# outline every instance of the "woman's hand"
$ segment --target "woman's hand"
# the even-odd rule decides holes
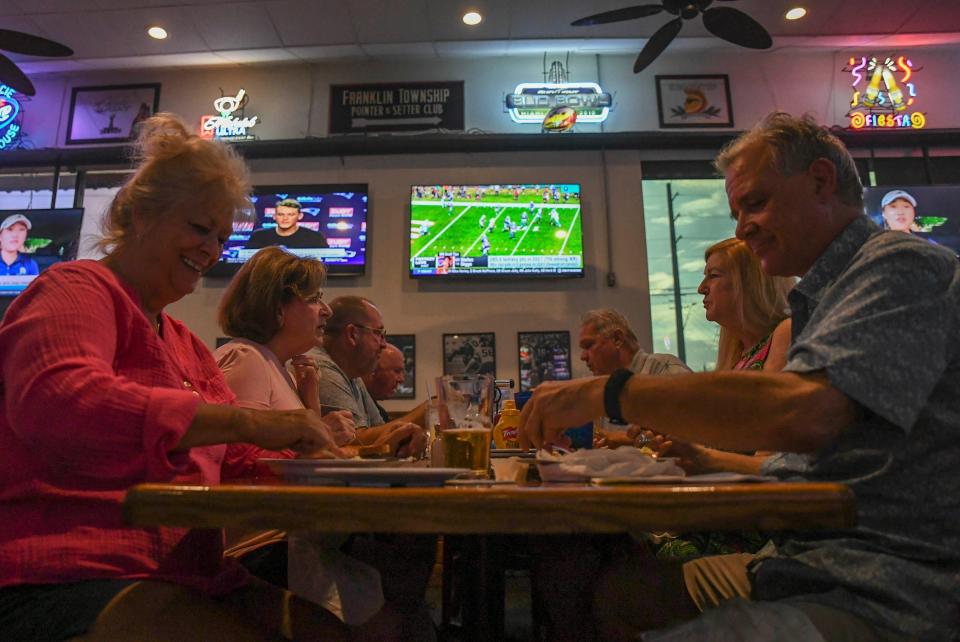
[[[324,449],[339,457],[344,456],[338,445],[330,428],[319,414],[311,410],[264,411],[248,411],[250,420],[243,428],[243,438],[239,440],[271,450],[289,449],[301,453],[308,453]]]
[[[578,379],[564,382],[546,382],[539,385],[534,389],[532,397],[527,401],[522,410],[520,438],[522,448],[529,448],[531,444],[538,448],[547,443],[561,443],[563,431],[573,426],[581,425],[604,414],[603,401],[603,390],[608,377],[603,376]]]
[[[319,412],[319,375],[316,361],[306,355],[296,355],[291,360],[298,393],[305,407]]]
[[[628,436],[628,434],[622,431],[613,431],[607,432],[601,431],[597,431],[594,436],[593,443],[593,448],[607,448],[614,449],[625,446],[634,446],[634,439]]]
[[[357,436],[357,432],[351,411],[347,410],[337,410],[322,416],[322,421],[326,424],[338,446],[342,446],[354,441]]]
[[[706,459],[708,455],[708,449],[698,444],[678,440],[666,435],[645,429],[638,426],[631,426],[627,432],[628,437],[636,441],[641,437],[645,439],[644,445],[654,451],[657,456],[678,458],[677,464],[689,474],[699,474],[707,472],[707,466]]]

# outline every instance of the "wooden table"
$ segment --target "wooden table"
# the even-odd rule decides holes
[[[777,483],[692,486],[674,485],[593,486],[585,484],[551,484],[523,486],[473,486],[405,488],[326,487],[285,484],[274,481],[214,486],[142,484],[128,490],[123,510],[128,523],[144,526],[267,528],[329,532],[384,532],[482,536],[466,539],[476,567],[470,578],[469,595],[464,602],[472,607],[462,615],[468,638],[482,640],[502,638],[504,611],[503,561],[505,550],[502,536],[522,534],[621,533],[653,531],[731,530],[754,528],[766,531],[851,528],[856,523],[854,495],[845,485],[829,483]]]
[[[263,482],[214,486],[140,484],[127,491],[124,514],[131,524],[194,527],[239,527],[336,532],[384,532],[466,534],[545,534],[638,532],[653,530],[733,530],[751,527],[766,530],[848,528],[856,523],[853,493],[840,483],[777,483],[692,486],[652,484],[623,486],[555,485],[400,488],[328,487]]]

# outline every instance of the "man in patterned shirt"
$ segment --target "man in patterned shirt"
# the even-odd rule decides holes
[[[601,638],[619,639],[684,620],[692,620],[671,630],[645,633],[644,640],[793,640],[956,640],[960,625],[960,417],[960,265],[950,252],[907,234],[881,230],[863,214],[862,189],[852,158],[838,139],[809,119],[776,113],[733,142],[718,158],[739,238],[747,242],[768,274],[803,277],[790,296],[793,338],[786,368],[780,373],[714,372],[669,379],[641,376],[600,378],[541,386],[523,410],[524,434],[536,443],[551,439],[557,429],[603,410],[606,391],[613,412],[684,440],[737,450],[758,449],[809,454],[805,457],[774,459],[765,471],[788,479],[845,482],[856,495],[858,527],[844,531],[791,533],[775,550],[763,551],[746,567],[723,563],[723,556],[707,559],[714,573],[689,574],[686,567],[655,565],[648,560],[620,559],[600,578],[593,614]]]

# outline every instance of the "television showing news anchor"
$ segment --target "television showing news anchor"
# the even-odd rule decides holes
[[[300,222],[304,217],[301,204],[296,198],[286,198],[276,204],[274,214],[275,225],[254,231],[246,245],[246,249],[259,249],[270,246],[278,245],[290,248],[327,248],[328,244],[323,233],[301,226]]]
[[[235,222],[233,231],[223,248],[220,262],[208,272],[208,276],[232,276],[243,264],[264,247],[281,246],[301,258],[313,258],[322,260],[329,276],[364,274],[366,260],[367,213],[368,199],[367,186],[363,184],[344,184],[326,185],[297,185],[256,186],[251,199],[253,210],[251,220]]]

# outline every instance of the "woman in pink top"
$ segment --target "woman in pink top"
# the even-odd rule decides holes
[[[256,253],[233,278],[221,301],[218,314],[221,330],[234,339],[216,350],[215,358],[228,384],[236,395],[236,406],[265,410],[289,410],[309,408],[320,416],[317,391],[317,370],[312,360],[301,356],[314,346],[331,314],[330,307],[321,299],[325,270],[322,262],[316,259],[300,258],[278,247],[268,247]],[[223,479],[270,475],[269,469],[256,463],[257,458],[291,458],[297,455],[293,450],[275,451],[265,450],[255,445],[235,443],[228,446],[223,468]],[[350,411],[342,410],[329,413],[321,419],[328,427],[339,445],[347,444],[357,436]],[[298,379],[296,383],[284,365],[292,360]]]
[[[222,531],[208,529],[138,528],[125,525],[120,509],[126,489],[139,482],[219,483],[227,443],[248,442],[269,449],[315,450],[324,447],[339,452],[327,425],[308,410],[268,411],[233,407],[233,397],[208,350],[183,324],[168,316],[163,308],[194,291],[202,274],[217,262],[237,212],[249,206],[247,169],[236,153],[222,144],[192,135],[178,118],[160,114],[142,123],[139,141],[140,165],[113,201],[104,223],[106,259],[58,264],[40,275],[8,310],[0,331],[0,402],[0,639],[222,639],[249,640],[308,635],[341,640],[344,628],[330,614],[247,575],[239,565],[222,562]]]
[[[397,630],[422,632],[410,639],[430,640],[434,630],[423,602],[423,594],[435,560],[435,539],[431,537],[385,538],[358,534],[341,538],[326,533],[316,538],[303,534],[289,537],[280,530],[250,533],[229,532],[232,546],[229,552],[254,574],[276,585],[286,587],[332,611],[354,628],[353,633],[361,639],[405,639]],[[222,331],[234,339],[217,350],[215,357],[237,399],[237,405],[259,409],[309,408],[319,416],[316,364],[301,355],[310,349],[322,334],[332,310],[322,301],[323,265],[319,260],[302,258],[275,246],[258,251],[233,278],[221,301],[218,317]],[[251,444],[230,444],[223,465],[224,479],[270,475],[268,467],[257,463],[257,458],[291,458],[298,454],[290,450],[270,451]],[[338,442],[349,452],[357,435],[350,410],[338,410],[323,416]],[[293,360],[297,380],[290,376],[284,364]]]

